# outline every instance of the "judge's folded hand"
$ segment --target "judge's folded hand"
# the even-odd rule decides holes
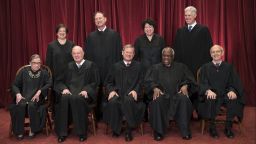
[[[19,92],[17,95],[16,93],[16,104],[18,104],[19,103],[21,99],[26,99],[23,97],[22,96]]]
[[[31,100],[32,102],[36,102],[34,101],[38,102],[39,101],[39,97],[41,93],[41,90],[38,90],[36,94],[35,94]]]
[[[163,95],[163,92],[158,88],[154,88],[153,99],[153,100],[157,99],[160,95]]]
[[[217,97],[216,93],[212,92],[214,91],[208,90],[206,91],[207,99],[216,99],[216,95]]]
[[[132,95],[132,96],[136,102],[137,100],[137,92],[133,90],[127,95]]]
[[[85,97],[86,98],[88,98],[88,95],[86,91],[82,91],[78,94]]]
[[[237,97],[236,93],[232,91],[229,91],[227,94],[228,98],[232,100],[232,99],[236,99]]]
[[[184,85],[179,89],[181,90],[177,93],[182,93],[183,95],[188,96],[188,85]]]
[[[116,95],[116,96],[120,96],[115,92],[117,91],[111,91],[108,97],[108,101],[109,100]]]
[[[72,94],[68,89],[64,89],[62,92],[63,95],[68,94],[72,95]]]

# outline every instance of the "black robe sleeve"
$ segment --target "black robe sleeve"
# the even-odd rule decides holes
[[[88,94],[89,97],[93,99],[93,101],[96,101],[96,92],[98,85],[99,87],[100,80],[99,71],[96,65],[97,64],[92,63],[91,66],[90,70],[90,74],[89,83],[88,83],[84,86],[82,90],[85,90]],[[88,81],[86,79],[89,79],[85,77],[85,79],[84,81]]]
[[[44,70],[43,69],[42,74],[43,72],[42,83],[39,89],[41,90],[41,94],[45,97],[46,97],[48,93],[48,89],[52,86],[52,78],[48,73],[48,72]]]
[[[153,90],[154,88],[158,88],[162,90],[163,92],[163,89],[157,81],[157,70],[155,66],[151,66],[153,67],[150,67],[146,73],[144,80],[145,87],[145,91],[147,94],[150,100],[151,98],[152,100],[152,96]]]
[[[106,88],[106,94],[108,95],[106,95],[108,98],[109,93],[113,91],[116,91],[118,94],[118,90],[119,90],[115,83],[115,72],[114,74],[115,70],[114,70],[115,68],[113,64],[111,67],[112,68],[110,68],[105,80],[104,84]]]

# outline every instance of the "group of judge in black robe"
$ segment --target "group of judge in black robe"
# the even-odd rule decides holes
[[[79,69],[74,61],[73,63],[70,53],[74,44],[67,40],[64,45],[59,43],[59,41],[54,41],[48,46],[46,62],[50,67],[53,72],[55,96],[57,98],[56,107],[55,129],[58,136],[67,136],[68,114],[72,112],[73,121],[75,124],[75,130],[78,135],[85,135],[87,128],[87,115],[89,111],[88,104],[96,101],[96,87],[105,81],[106,94],[114,90],[118,91],[119,96],[114,98],[108,102],[104,110],[104,121],[108,123],[112,129],[116,134],[120,134],[122,120],[126,119],[128,130],[136,127],[142,120],[145,108],[141,101],[142,80],[146,81],[143,85],[150,100],[149,109],[149,122],[154,131],[157,140],[161,140],[166,131],[167,125],[170,119],[176,120],[181,132],[182,137],[186,139],[190,139],[191,135],[189,124],[192,112],[192,107],[190,97],[197,89],[194,78],[196,70],[202,65],[201,61],[209,60],[209,57],[203,51],[208,51],[212,43],[209,32],[207,28],[196,24],[190,33],[186,27],[182,29],[178,30],[174,44],[174,47],[177,52],[176,59],[185,63],[186,65],[176,62],[172,62],[170,67],[166,67],[160,62],[159,53],[165,44],[163,39],[154,33],[152,41],[148,41],[145,35],[138,38],[135,44],[138,54],[136,59],[142,62],[142,66],[139,62],[134,61],[127,67],[123,61],[119,61],[121,58],[121,38],[117,33],[110,29],[105,27],[104,31],[97,30],[89,35],[86,41],[86,56],[90,61],[86,60]],[[227,87],[233,89],[239,96],[237,101],[226,105],[232,109],[228,115],[229,122],[235,115],[242,119],[242,109],[244,103],[241,84],[236,74],[232,74],[230,66],[223,62],[222,67],[217,73],[211,68],[211,63],[201,68],[202,73],[200,79],[203,80],[207,76],[212,80],[215,85],[211,86],[221,95],[225,95]],[[209,102],[206,98],[201,98],[201,102],[212,109],[203,107],[199,109],[199,113],[202,117],[211,118],[215,117],[218,111],[219,105],[225,101],[225,97],[214,102]],[[201,56],[191,58],[180,53],[184,52],[184,48],[191,47],[190,56],[195,52],[202,52]],[[89,95],[89,99],[82,99],[76,95],[85,88]],[[158,88],[162,92],[161,96],[153,100],[153,96],[154,88]],[[138,101],[134,101],[128,93],[132,90],[136,90],[138,97]],[[68,96],[60,94],[62,90],[68,87],[73,94]],[[185,85],[188,87],[188,95],[180,94],[180,88]],[[203,88],[206,86],[200,84],[200,94],[204,95]],[[227,81],[223,82],[222,77],[230,76]],[[201,44],[192,42],[201,40],[205,42]],[[152,47],[150,52],[143,47]],[[154,42],[160,45],[156,49]],[[96,71],[99,67],[99,79]],[[16,133],[22,133],[21,129]],[[200,50],[195,50],[194,48],[200,48]],[[203,112],[210,109],[210,112]],[[71,111],[67,108],[71,106]],[[80,125],[82,121],[84,124]],[[190,70],[186,67],[189,66]]]

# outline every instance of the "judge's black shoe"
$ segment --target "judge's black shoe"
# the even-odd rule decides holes
[[[119,134],[115,132],[113,132],[112,135],[112,137],[119,137],[120,134]]]
[[[156,132],[154,132],[154,140],[159,141],[163,140],[163,136],[160,134]]]
[[[211,137],[216,139],[219,138],[218,132],[217,132],[216,128],[210,128],[209,131],[209,133]]]
[[[133,138],[131,132],[127,132],[125,135],[125,141],[130,142],[128,141],[132,141]]]
[[[65,137],[61,136],[59,137],[58,138],[58,142],[60,143],[65,141]]]
[[[88,138],[86,136],[82,135],[80,136],[79,137],[79,141],[82,142],[86,140]]]
[[[183,137],[181,138],[185,140],[190,140],[192,138],[191,134],[189,134]]]
[[[227,138],[234,138],[234,134],[231,129],[232,128],[225,128],[224,132]]]
[[[17,140],[22,140],[24,137],[25,136],[21,134],[16,136]]]

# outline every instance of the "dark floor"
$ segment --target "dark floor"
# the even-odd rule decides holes
[[[256,144],[256,107],[245,107],[245,114],[244,119],[242,123],[242,131],[243,132],[239,133],[239,129],[237,125],[234,125],[235,139],[230,139],[226,138],[223,132],[224,126],[219,124],[217,127],[220,135],[220,139],[212,139],[206,131],[203,136],[200,132],[200,125],[199,121],[192,121],[191,124],[192,136],[193,136],[192,140],[186,141],[181,139],[178,128],[175,126],[170,127],[163,141],[159,142],[154,141],[151,135],[151,129],[147,123],[144,124],[144,135],[140,137],[140,133],[137,131],[133,132],[134,137],[133,141],[128,143],[137,144],[149,144],[153,143],[172,144]],[[55,134],[53,132],[48,136],[44,133],[38,134],[35,138],[31,140],[26,137],[21,141],[17,141],[15,137],[9,138],[8,133],[9,129],[10,117],[8,112],[4,109],[0,109],[1,120],[0,121],[0,144],[11,144],[16,143],[25,144],[29,143],[34,144],[50,144],[57,143],[57,139]],[[105,126],[101,121],[98,125],[97,135],[93,136],[90,132],[88,135],[88,139],[83,143],[94,144],[117,144],[126,143],[122,135],[118,138],[112,138],[110,134],[105,136]],[[81,143],[78,141],[78,137],[71,133],[67,139],[64,143],[72,144]]]

